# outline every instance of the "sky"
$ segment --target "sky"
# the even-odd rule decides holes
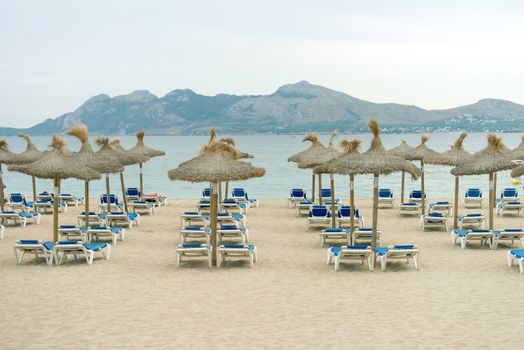
[[[52,1],[0,0],[0,126],[27,127],[75,109],[91,96],[103,93],[114,96],[145,88],[160,97],[177,88],[189,88],[201,94],[270,94],[282,85],[305,80],[373,102],[392,102],[415,105],[428,109],[448,108],[473,103],[483,98],[500,98],[524,104],[524,20],[524,1],[499,0],[455,1],[394,0],[252,1],[241,0],[141,1],[128,0]]]

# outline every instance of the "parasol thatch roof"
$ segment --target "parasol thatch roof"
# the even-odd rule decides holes
[[[463,146],[463,142],[467,135],[466,131],[461,133],[461,134],[454,143],[451,149],[442,153],[424,159],[426,163],[432,164],[456,166],[470,160],[472,155],[469,151],[464,150]]]
[[[140,163],[140,161],[137,162],[137,158],[138,154],[129,152],[127,153],[117,151],[111,147],[109,143],[109,139],[106,137],[99,136],[96,140],[97,145],[100,147],[98,151],[95,154],[103,159],[111,161],[123,166],[130,165]]]
[[[521,137],[521,141],[519,145],[514,149],[511,151],[511,155],[513,159],[515,159],[524,160],[524,134],[522,134]]]
[[[335,148],[333,143],[334,139],[337,135],[336,129],[331,135],[328,146],[321,149],[320,148],[316,149],[319,151],[316,154],[310,153],[302,157],[301,161],[298,163],[298,167],[303,169],[304,168],[313,168],[317,166],[325,163],[341,155]]]
[[[511,177],[515,177],[514,178],[522,176],[524,173],[524,164],[516,167],[511,171]]]
[[[44,152],[38,150],[34,144],[29,136],[23,133],[20,133],[19,136],[23,138],[27,143],[26,150],[18,154],[14,155],[14,159],[13,164],[27,164],[35,161],[43,156]]]
[[[13,165],[9,166],[8,170],[35,176],[39,178],[52,179],[57,177],[62,179],[71,178],[75,178],[85,180],[101,179],[101,175],[96,171],[86,166],[73,158],[71,158],[64,154],[64,150],[66,145],[65,141],[57,135],[53,135],[51,146],[52,150],[44,153],[42,157],[34,162],[24,165]]]
[[[88,130],[86,125],[82,124],[79,124],[72,127],[66,134],[70,135],[79,139],[81,143],[81,147],[79,151],[73,154],[72,157],[77,161],[92,169],[93,169],[100,173],[118,173],[124,170],[120,163],[105,159],[94,152],[88,140]]]
[[[340,174],[389,174],[394,172],[403,171],[410,173],[416,179],[420,174],[420,170],[413,164],[400,157],[389,154],[385,150],[379,135],[380,131],[377,121],[375,119],[371,119],[368,124],[370,129],[373,134],[373,139],[370,148],[365,152],[355,157],[346,158],[344,162],[341,162],[328,168],[321,166],[315,168],[315,173],[326,172]]]
[[[403,158],[406,159],[406,157],[414,152],[414,147],[408,145],[406,141],[402,139],[401,144],[387,151],[389,153]]]
[[[351,140],[353,141],[346,140],[340,141],[340,146],[343,150],[343,152],[340,156],[336,157],[325,163],[315,167],[315,173],[332,173],[331,169],[337,168],[341,166],[350,159],[353,159],[359,155],[360,155],[359,149],[362,141],[357,139]]]
[[[144,131],[139,131],[136,133],[137,141],[137,142],[134,147],[133,147],[128,151],[144,156],[151,158],[154,157],[161,156],[165,155],[165,152],[160,150],[156,150],[149,147],[145,145],[143,140],[144,138]]]
[[[451,170],[451,174],[459,176],[464,175],[478,175],[494,173],[499,171],[511,169],[517,166],[512,161],[511,157],[507,151],[507,147],[503,143],[501,138],[494,134],[488,134],[487,138],[488,142],[487,147],[472,155],[471,159],[467,162],[457,166]]]
[[[429,139],[429,135],[425,134],[424,133],[421,137],[421,143],[416,147],[413,150],[410,154],[407,154],[404,158],[408,160],[424,160],[424,162],[426,158],[433,157],[437,156],[439,153],[431,149],[426,146],[426,143]]]
[[[241,159],[254,158],[254,156],[248,153],[243,152],[239,151],[239,155],[238,159]],[[225,142],[231,144],[232,146],[236,146],[234,139],[230,138],[224,138],[220,139],[221,142]]]
[[[116,138],[109,142],[110,146],[116,151],[121,154],[119,159],[123,165],[132,165],[142,163],[148,161],[150,157],[138,154],[125,149],[120,143],[120,139]]]
[[[11,164],[15,161],[16,155],[16,154],[11,152],[8,148],[8,144],[7,141],[2,139],[1,141],[0,139],[0,164]]]
[[[309,158],[317,156],[325,150],[325,146],[318,140],[316,133],[308,133],[301,142],[309,141],[311,143],[310,147],[305,150],[298,153],[288,158],[288,162],[292,162],[299,163]]]
[[[262,177],[265,173],[265,169],[255,167],[250,163],[238,161],[239,151],[233,146],[225,142],[215,142],[207,146],[206,150],[198,156],[182,163],[176,168],[169,171],[168,175],[171,180],[180,180],[194,182],[210,182],[243,180],[255,177]]]

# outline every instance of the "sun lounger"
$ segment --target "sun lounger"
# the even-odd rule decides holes
[[[153,193],[149,194],[145,194],[140,197],[140,200],[144,201],[155,206],[156,207],[167,206],[167,197],[156,193]]]
[[[121,227],[117,227],[101,226],[94,225],[87,229],[87,235],[89,243],[94,241],[97,242],[101,239],[105,239],[110,238],[113,244],[116,245],[118,239],[124,242],[125,236],[125,229]]]
[[[222,212],[218,212],[217,215],[217,222],[221,224],[233,224],[237,225],[241,227],[246,227],[246,217],[244,214],[232,213]],[[210,216],[206,214],[202,215],[204,226],[210,226]]]
[[[74,225],[59,225],[58,231],[59,237],[59,241],[63,241],[64,236],[66,241],[78,240],[82,240],[83,242],[87,242],[87,238],[86,229],[87,228]]]
[[[53,250],[55,243],[53,242],[34,240],[18,240],[14,246],[14,251],[17,264],[21,264],[23,257],[27,254],[33,254],[37,260],[42,255],[45,259],[47,264],[52,265],[54,255]]]
[[[196,211],[187,211],[189,212],[184,212],[180,217],[180,223],[181,227],[188,226],[192,225],[196,223],[200,223],[202,224],[204,223],[204,219],[202,214]]]
[[[402,215],[417,215],[417,216],[421,214],[421,205],[420,203],[412,202],[408,202],[406,203],[400,203],[399,208],[399,214]]]
[[[482,196],[482,192],[477,188],[470,188],[466,191],[464,201],[464,205],[466,208],[477,207],[482,208],[483,204]]]
[[[513,188],[506,188],[502,191],[501,195],[501,199],[500,197],[501,202],[505,202],[518,201],[518,193],[517,189]]]
[[[381,208],[393,208],[393,194],[391,190],[387,188],[380,188],[378,194],[378,207]]]
[[[2,225],[0,225],[0,239],[3,239],[4,237],[5,231],[5,227]]]
[[[326,188],[321,190],[321,195],[323,204],[326,204],[326,202],[331,202],[331,194],[332,196],[331,190],[330,188]],[[335,198],[335,203],[339,202],[339,199],[337,198]]]
[[[351,244],[356,245],[362,244],[363,243],[367,244],[371,244],[372,240],[372,228],[356,228],[352,234],[351,240],[352,238],[352,240]],[[377,244],[380,244],[382,239],[382,231],[378,229],[377,230]]]
[[[50,213],[52,213],[54,208],[54,203],[53,201],[43,200],[39,200],[35,202],[33,202],[33,207],[34,211],[45,214]],[[65,212],[67,212],[67,203],[62,202],[58,202],[58,211]]]
[[[145,201],[136,200],[128,203],[128,208],[133,212],[141,214],[146,214],[151,215],[155,213],[155,206]]]
[[[513,261],[514,260],[516,260],[518,264],[520,273],[524,273],[524,249],[512,249],[514,250],[509,250],[507,253],[507,259],[508,267],[512,267]]]
[[[494,235],[492,245],[492,249],[497,249],[499,243],[504,242],[509,242],[509,245],[513,245],[515,241],[519,241],[523,249],[524,247],[524,229],[512,229],[508,228],[500,231],[494,231]]]
[[[180,239],[182,243],[189,243],[196,240],[199,241],[204,240],[208,244],[210,244],[210,236],[211,230],[203,226],[188,226],[182,228],[180,232]]]
[[[31,210],[32,206],[32,203],[27,202],[25,196],[20,193],[11,193],[9,197],[9,202],[5,204],[8,207],[12,210],[17,211],[27,211]]]
[[[422,192],[419,190],[414,190],[410,193],[409,197],[409,201],[411,202],[420,203],[422,202]],[[424,199],[426,199],[426,194],[424,194]]]
[[[351,209],[350,206],[343,206],[338,210],[337,214],[337,218],[338,226],[342,228],[350,228],[351,225],[350,214]],[[355,207],[354,214],[354,226],[357,227],[363,227],[364,225],[364,218],[360,213],[359,209]]]
[[[497,215],[503,216],[504,215],[511,214],[519,216],[523,216],[522,215],[524,211],[524,204],[519,201],[499,201],[497,205]]]
[[[62,193],[58,196],[58,200],[65,203],[69,206],[77,206],[83,203],[83,202],[82,198],[78,198],[75,196],[71,194],[67,193]]]
[[[453,230],[451,235],[452,239],[452,245],[455,245],[459,240],[461,245],[461,250],[465,249],[468,243],[475,241],[480,241],[481,246],[487,244],[488,244],[491,249],[493,249],[494,231],[481,229],[465,230],[458,229],[460,230]]]
[[[370,246],[350,246],[332,247],[327,250],[327,262],[328,266],[334,259],[334,270],[339,272],[339,268],[341,260],[360,260],[362,265],[366,259],[367,261],[369,270],[373,272],[374,264],[374,254]]]
[[[308,200],[303,200],[305,201],[301,201],[295,204],[297,213],[297,216],[301,216],[308,215],[310,211],[312,206],[314,205],[312,201]]]
[[[0,223],[5,226],[7,223],[12,222],[16,225],[16,224],[20,224],[20,226],[25,227],[29,219],[30,220],[37,225],[40,224],[41,214],[37,212],[20,212],[18,213],[14,211],[0,211]]]
[[[64,241],[55,243],[54,249],[55,261],[56,265],[60,265],[67,256],[73,256],[75,260],[80,257],[84,257],[88,265],[91,265],[93,262],[95,253],[101,253],[106,260],[110,258],[111,249],[111,245],[108,243],[84,243],[80,241]]]
[[[438,213],[442,213],[447,215],[451,215],[453,206],[450,202],[446,201],[439,201],[434,203],[430,203],[428,207],[429,209],[429,213],[433,213],[437,212]]]
[[[211,207],[210,200],[201,199],[198,203],[197,202],[196,209],[201,213],[210,213]]]
[[[246,192],[243,188],[234,188],[231,194],[231,198],[236,200],[239,203],[248,203],[248,196]]]
[[[448,227],[447,218],[441,213],[433,212],[425,215],[421,215],[420,220],[420,227],[422,231],[424,231],[429,228],[436,228],[443,229],[448,232]]]
[[[310,210],[308,215],[307,228],[308,232],[311,227],[317,227],[326,228],[330,226],[331,220],[329,212],[326,206],[319,206],[313,205]]]
[[[202,192],[201,200],[210,200],[211,194],[211,189],[209,188],[204,188]]]
[[[414,266],[418,271],[419,263],[419,251],[416,245],[396,245],[388,247],[376,247],[376,255],[380,258],[381,264],[381,270],[384,271],[386,270],[387,261],[394,259],[406,259],[407,264],[411,258],[413,261]]]
[[[341,228],[326,228],[320,232],[320,248],[324,248],[327,241],[328,240],[342,240],[347,243],[351,243],[351,234],[349,229]]]
[[[77,216],[78,227],[79,226],[89,226],[93,224],[96,225],[104,225],[106,221],[107,215],[106,213],[102,213],[90,212],[88,214],[88,218],[89,222],[87,224],[85,221],[85,212],[80,212]]]
[[[110,194],[109,198],[110,198],[109,202],[110,206],[110,211],[118,211],[122,209],[124,203],[120,203],[117,195],[113,194]],[[107,195],[103,193],[100,197],[99,210],[103,212],[107,212]]]
[[[138,201],[140,198],[141,193],[140,192],[138,188],[131,187],[126,189],[125,197],[128,202]]]
[[[179,244],[177,249],[176,260],[176,267],[179,267],[182,260],[182,257],[189,258],[202,257],[206,257],[208,261],[208,267],[211,268],[212,266],[212,248],[209,244],[191,243],[186,244]]]
[[[53,195],[53,194],[47,191],[45,191],[37,195],[36,200],[37,201],[52,201],[54,196]]]
[[[116,212],[111,212],[107,214],[106,223],[107,221],[107,226],[123,226],[128,227],[132,230],[133,224],[140,225],[140,214],[136,213]]]
[[[459,215],[458,218],[458,223],[459,229],[461,229],[465,226],[477,225],[479,228],[483,228],[485,224],[485,217],[483,214],[469,213],[471,214]]]
[[[250,267],[253,267],[253,263],[257,261],[257,251],[256,246],[252,244],[235,245],[229,244],[218,246],[217,251],[217,268],[220,268],[225,260],[228,258],[248,258],[250,263]]]
[[[238,203],[235,199],[231,198],[225,198],[220,205],[221,210],[225,211],[229,213],[245,213],[248,206],[244,203]]]
[[[307,200],[306,193],[303,189],[299,188],[295,188],[290,191],[290,195],[288,199],[288,207],[296,207],[296,204],[300,202]]]
[[[229,224],[221,224],[217,229],[217,240],[219,245],[225,240],[232,240],[241,239],[242,244],[246,244],[249,240],[249,232],[247,228]]]

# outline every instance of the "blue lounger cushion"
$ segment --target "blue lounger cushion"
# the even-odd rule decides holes
[[[394,245],[394,248],[397,249],[414,249],[415,247],[415,245]]]
[[[516,229],[512,228],[508,228],[503,230],[506,232],[521,232],[524,230],[522,229]]]
[[[138,218],[138,214],[136,213],[128,213],[127,215],[130,220],[132,220],[132,221],[137,219]]]
[[[22,244],[39,244],[39,241],[37,240],[19,240],[19,243]]]
[[[107,247],[109,245],[106,243],[84,243],[84,247],[89,250],[92,251],[99,251]]]
[[[241,249],[248,248],[250,250],[254,250],[254,245],[251,244],[247,245],[237,245],[227,244],[229,245],[224,245],[224,248],[229,249]]]
[[[519,259],[524,259],[524,249],[514,249],[510,251],[512,255]]]
[[[349,229],[338,228],[328,228],[323,230],[325,231],[323,232],[346,232],[347,234],[348,230]]]
[[[444,205],[451,204],[447,201],[437,201],[436,204],[440,205]]]
[[[468,230],[453,230],[453,234],[457,236],[462,237],[466,236],[470,231]]]
[[[522,203],[519,201],[510,201],[508,202],[507,203],[507,204],[514,205],[519,205]]]
[[[28,218],[32,218],[39,215],[37,214],[39,213],[33,212],[23,212],[19,213],[20,218],[21,217]]]
[[[203,244],[197,243],[188,243],[186,244],[181,244],[182,248],[200,248],[204,245]]]
[[[239,228],[235,225],[221,225],[220,228],[222,230],[238,230]]]
[[[416,206],[417,204],[418,203],[408,202],[406,203],[402,203],[403,206]]]
[[[201,215],[197,212],[184,212],[184,215]]]
[[[433,217],[443,217],[445,216],[441,213],[430,213],[426,216]]]
[[[194,230],[196,231],[201,230],[204,228],[200,226],[189,226],[182,228],[185,230]]]
[[[53,248],[55,244],[54,242],[49,241],[45,241],[43,244],[46,249],[49,250],[53,250]]]
[[[60,225],[59,227],[63,229],[74,229],[78,228],[77,226],[73,225]]]

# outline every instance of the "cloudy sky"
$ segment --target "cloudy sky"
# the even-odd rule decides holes
[[[501,98],[524,104],[524,1],[497,0],[455,1],[394,0],[388,1],[287,1],[283,0],[159,1],[94,1],[24,1],[0,0],[0,126],[26,127],[42,120],[73,110],[88,98],[99,93],[118,95],[145,88],[160,96],[176,88],[190,88],[199,93],[266,94],[274,92],[280,85],[305,80],[375,102],[393,102],[417,105],[428,109],[445,108],[472,103],[484,97]]]

